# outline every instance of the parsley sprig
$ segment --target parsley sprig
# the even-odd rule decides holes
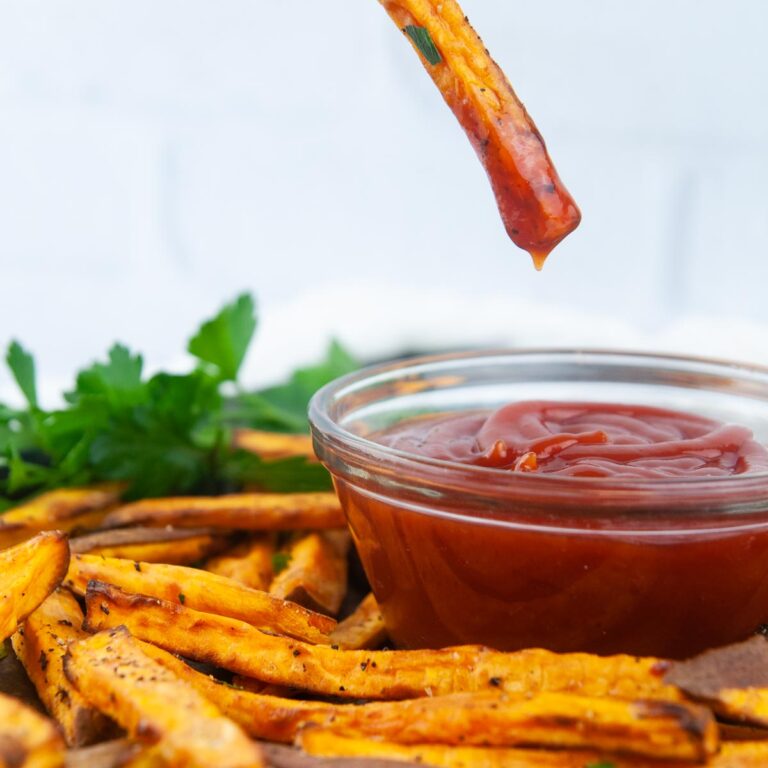
[[[11,342],[5,359],[27,405],[19,409],[0,404],[0,510],[48,489],[110,480],[128,483],[128,498],[168,494],[224,492],[251,483],[268,491],[328,489],[329,478],[324,468],[301,459],[268,462],[232,447],[231,430],[237,426],[299,433],[307,429],[306,410],[309,399],[321,385],[357,367],[355,360],[337,343],[332,343],[325,359],[317,365],[297,370],[285,383],[250,393],[238,387],[238,375],[257,326],[255,302],[249,294],[242,295],[200,326],[186,346],[195,363],[188,373],[145,375],[142,356],[116,343],[104,359],[80,370],[60,409],[47,410],[40,405],[37,392],[35,359],[19,342]]]

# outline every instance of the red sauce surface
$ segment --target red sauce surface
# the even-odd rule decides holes
[[[408,452],[440,459],[523,472],[532,472],[577,477],[638,479],[642,480],[691,477],[717,477],[768,470],[768,450],[754,439],[749,429],[690,414],[645,406],[595,403],[569,403],[534,401],[509,404],[492,413],[441,416],[407,421],[378,436],[377,442]]]
[[[739,493],[722,490],[686,501],[685,491],[660,488],[648,507],[627,506],[602,493],[600,485],[613,480],[670,480],[750,474],[768,469],[768,453],[746,429],[691,415],[638,406],[534,402],[507,406],[495,412],[415,418],[373,438],[408,452],[471,464],[505,468],[513,481],[519,472],[546,475],[582,476],[578,492],[527,492],[535,477],[520,477],[521,483],[498,484],[492,504],[486,492],[494,478],[476,478],[476,494],[450,491],[456,477],[449,470],[429,475],[443,491],[421,498],[408,490],[424,483],[415,470],[413,476],[393,478],[394,484],[374,485],[363,476],[335,480],[360,556],[395,643],[402,647],[434,647],[477,642],[507,650],[541,646],[562,652],[629,653],[678,658],[747,637],[768,619],[768,488],[759,483],[757,506],[750,500],[748,513],[733,514]],[[515,526],[487,525],[488,518],[513,521]]]

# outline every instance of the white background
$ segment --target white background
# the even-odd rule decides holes
[[[451,348],[490,344],[605,345],[671,349],[768,362],[768,49],[768,4],[759,0],[647,0],[637,3],[596,0],[465,0],[465,9],[538,123],[562,177],[583,208],[582,228],[557,249],[541,275],[504,235],[486,179],[468,143],[400,34],[375,0],[0,0],[0,342],[17,335],[36,352],[48,392],[65,384],[74,369],[119,338],[144,351],[151,365],[182,366],[184,339],[199,320],[242,289],[255,291],[263,322],[246,372],[249,382],[265,381],[317,355],[333,333],[363,356],[395,354],[405,348]]]

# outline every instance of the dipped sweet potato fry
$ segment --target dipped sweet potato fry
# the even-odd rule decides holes
[[[0,551],[0,641],[7,639],[16,631],[19,624],[42,603],[60,583],[66,573],[69,561],[69,549],[66,534],[56,531],[42,532],[26,541],[13,547]]]
[[[139,561],[183,565],[197,563],[207,556],[221,549],[226,543],[226,537],[220,532],[216,533],[209,528],[197,528],[175,529],[169,526],[160,528],[138,526],[101,531],[71,539],[70,548],[73,553],[86,554],[93,554]]]
[[[202,570],[172,565],[144,563],[92,555],[73,555],[64,585],[81,595],[85,595],[89,582],[94,580],[115,585],[128,592],[156,597],[200,611],[217,614],[240,620],[257,627],[313,642],[328,642],[328,634],[337,626],[333,619],[310,611],[296,604],[276,598],[264,592],[250,589],[237,582]]]
[[[65,745],[54,723],[12,697],[0,693],[0,768],[59,768],[64,765],[65,755]]]
[[[235,723],[223,716],[213,704],[144,653],[125,628],[119,628],[72,643],[63,662],[67,675],[91,704],[110,716],[123,727],[132,738],[155,747],[158,755],[167,765],[179,768],[258,768],[262,763],[260,750],[256,744],[250,741]]]
[[[331,645],[337,645],[341,648],[351,650],[379,648],[386,643],[387,633],[382,614],[379,606],[373,594],[369,593],[349,616],[338,624],[330,636]]]
[[[299,537],[290,544],[286,552],[287,564],[274,578],[268,591],[274,596],[295,602],[312,610],[332,615],[338,614],[347,589],[347,556],[350,540],[348,531],[329,531],[325,532],[313,532]]]
[[[106,484],[92,487],[61,489],[42,494],[30,501],[9,510],[0,517],[0,548],[7,547],[31,537],[40,531],[49,530],[57,530],[69,532],[77,528],[90,528],[97,527],[109,509],[119,502],[123,486],[118,484]]]
[[[315,493],[292,493],[278,494],[266,493],[234,494],[215,497],[176,497],[144,500],[132,503],[115,510],[106,517],[103,524],[105,528],[122,527],[130,525],[193,527],[206,526],[219,529],[266,531],[339,528],[346,524],[336,494],[319,492]]]
[[[420,55],[423,64],[466,133],[488,174],[507,233],[518,246],[530,252],[539,269],[550,251],[580,223],[580,211],[562,183],[549,157],[542,137],[502,71],[494,61],[455,0],[379,0],[395,23],[409,38]]]
[[[658,660],[621,656],[600,658],[584,654],[556,654],[539,650],[503,653],[472,645],[435,651],[346,651],[268,635],[243,622],[197,611],[159,599],[127,594],[112,585],[90,582],[86,598],[86,629],[96,631],[125,624],[137,637],[184,656],[267,682],[344,698],[398,699],[463,692],[498,690],[516,694],[567,691],[596,696],[607,695],[635,698],[679,699],[678,689],[664,684],[653,671]]]
[[[317,462],[311,436],[306,434],[295,434],[270,432],[251,429],[239,429],[234,432],[233,443],[235,447],[248,451],[268,460],[275,460],[298,457],[303,457],[312,462]]]
[[[111,724],[104,716],[89,705],[64,675],[63,659],[70,642],[87,637],[81,628],[83,617],[79,604],[72,594],[64,590],[56,590],[31,614],[12,638],[13,649],[26,671],[46,709],[59,724],[67,744],[73,747],[85,746],[105,737],[111,731]]]
[[[274,741],[291,742],[302,727],[313,724],[342,735],[371,738],[405,744],[478,745],[500,747],[525,744],[546,747],[589,747],[609,750],[616,749],[662,758],[697,760],[714,752],[717,746],[717,729],[710,712],[703,708],[681,703],[600,699],[567,694],[541,694],[530,699],[494,693],[466,694],[356,705],[287,699],[234,689],[198,672],[167,652],[147,644],[142,644],[143,651],[191,684],[254,737]]]
[[[202,567],[206,570],[217,575],[229,578],[253,589],[268,590],[274,576],[272,559],[275,552],[275,536],[268,534],[248,538],[229,549],[208,559]]]

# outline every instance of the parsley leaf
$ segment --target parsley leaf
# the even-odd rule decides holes
[[[16,382],[23,394],[30,408],[37,408],[38,402],[37,397],[35,363],[32,355],[28,352],[16,341],[11,341],[6,356],[6,361]]]
[[[585,764],[583,768],[616,768],[615,763],[608,761],[599,761],[601,762],[596,762]]]
[[[408,36],[429,64],[434,66],[442,62],[442,57],[435,44],[428,29],[414,25],[407,25],[403,30]]]
[[[272,566],[273,574],[276,575],[285,570],[289,565],[292,559],[292,554],[285,552],[275,552],[272,556]]]
[[[188,352],[205,363],[215,366],[223,380],[235,380],[256,327],[255,302],[249,294],[242,294],[233,302],[227,305],[212,319],[203,324],[195,336],[191,338],[188,344]]]

